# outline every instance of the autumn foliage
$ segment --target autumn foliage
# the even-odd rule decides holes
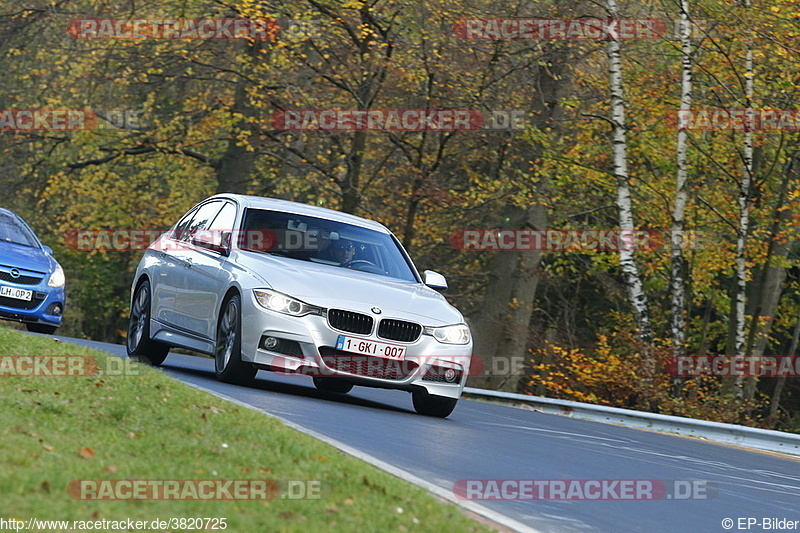
[[[124,341],[132,277],[140,251],[71,250],[69,237],[77,231],[166,229],[196,202],[219,191],[271,196],[343,210],[381,221],[396,233],[421,270],[432,268],[448,276],[447,298],[466,313],[481,357],[516,355],[528,359],[527,376],[517,381],[471,378],[470,386],[496,387],[610,405],[796,430],[800,427],[800,384],[797,378],[756,380],[732,385],[753,395],[731,393],[731,384],[719,378],[671,378],[659,364],[673,352],[723,354],[736,351],[736,259],[742,204],[748,211],[744,256],[746,280],[745,349],[751,353],[786,354],[795,349],[800,309],[800,124],[753,131],[752,179],[742,191],[745,154],[741,129],[707,127],[702,117],[747,108],[747,79],[755,80],[751,105],[762,110],[793,110],[800,99],[798,6],[791,0],[739,2],[703,0],[692,1],[693,127],[687,133],[685,230],[681,269],[685,297],[681,346],[675,347],[670,310],[674,290],[670,240],[676,189],[676,152],[683,52],[674,30],[679,3],[657,0],[616,2],[620,18],[660,21],[657,38],[622,40],[618,42],[627,152],[627,198],[637,231],[660,236],[661,245],[635,251],[633,256],[647,304],[653,340],[642,345],[626,274],[614,250],[468,250],[450,240],[465,231],[618,231],[621,225],[619,165],[615,162],[607,39],[467,39],[463,21],[498,18],[560,19],[607,18],[605,2],[553,0],[534,2],[362,0],[281,0],[93,2],[34,1],[27,7],[0,0],[0,120],[20,117],[19,110],[86,110],[92,128],[0,129],[0,201],[30,222],[66,269],[68,298],[63,334],[115,342]],[[141,39],[75,38],[76,20],[200,20],[270,20],[270,39]],[[327,110],[335,116],[387,117],[393,109],[464,117],[470,128],[322,128],[310,121],[285,121],[303,110]],[[745,71],[748,54],[752,57],[753,73]]]
[[[765,407],[766,398],[748,402],[735,397],[717,378],[703,377],[680,379],[673,378],[667,371],[673,355],[668,345],[655,349],[655,359],[659,361],[658,371],[652,374],[648,373],[643,353],[650,348],[644,347],[629,328],[598,336],[597,343],[589,349],[570,349],[547,343],[531,351],[530,363],[523,378],[522,390],[532,394],[616,407],[649,411],[665,414],[738,424],[759,425],[759,420],[751,415]]]

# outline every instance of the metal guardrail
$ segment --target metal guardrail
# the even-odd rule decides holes
[[[463,391],[463,397],[484,398],[502,401],[506,403],[521,403],[532,406],[535,411],[625,426],[705,439],[716,442],[753,448],[766,451],[800,455],[800,434],[796,434],[730,424],[631,410],[535,396],[465,387]]]

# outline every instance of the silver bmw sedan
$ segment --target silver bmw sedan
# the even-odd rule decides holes
[[[471,333],[461,314],[438,292],[447,288],[445,277],[430,270],[420,275],[399,241],[386,227],[374,221],[319,207],[274,199],[221,193],[196,205],[144,252],[132,285],[127,355],[159,366],[175,346],[214,356],[216,377],[225,382],[247,384],[259,369],[290,375],[311,376],[317,389],[337,393],[348,393],[354,385],[410,391],[416,412],[445,418],[453,411],[469,374],[472,345]]]

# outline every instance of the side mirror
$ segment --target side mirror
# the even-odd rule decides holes
[[[232,233],[231,231],[223,231],[221,237],[220,244],[223,250],[222,254],[228,255],[231,249]]]
[[[440,290],[442,291],[447,290],[448,287],[446,279],[443,275],[431,270],[425,270],[423,273],[423,283],[428,286],[436,290]]]
[[[216,231],[198,231],[192,239],[192,243],[199,247],[201,247],[227,256],[229,253],[229,248],[231,236],[229,231],[221,233]]]
[[[53,251],[49,246],[43,245],[43,249],[45,253],[52,256],[53,255]]]

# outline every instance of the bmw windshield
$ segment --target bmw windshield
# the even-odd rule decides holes
[[[241,249],[277,255],[294,259],[328,265],[332,267],[348,268],[413,282],[417,280],[410,264],[397,241],[390,235],[365,228],[335,221],[302,215],[258,209],[248,209],[244,216],[238,244]]]

